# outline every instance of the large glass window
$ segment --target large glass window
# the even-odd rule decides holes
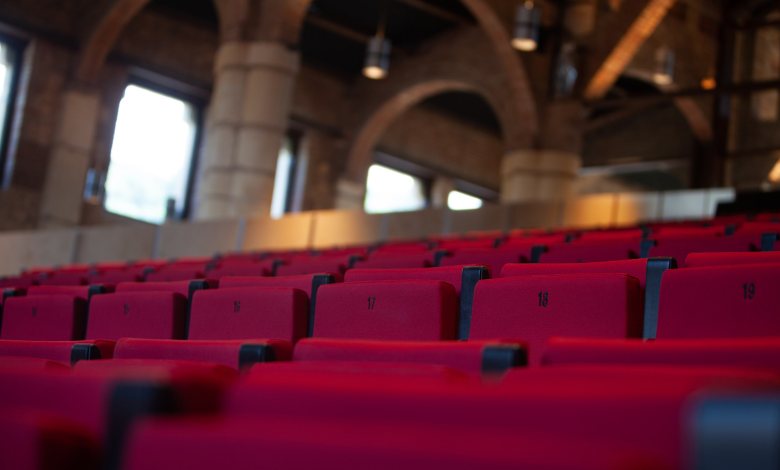
[[[278,219],[291,210],[292,194],[294,189],[298,146],[298,137],[288,134],[286,137],[278,156],[275,175],[272,201],[271,208],[271,216]]]
[[[13,71],[13,62],[12,49],[6,44],[0,41],[0,132],[5,128],[9,108],[11,104],[11,86]]]
[[[366,194],[364,204],[365,211],[369,213],[382,213],[420,210],[426,206],[426,192],[423,180],[406,173],[401,172],[382,165],[374,164],[369,168],[366,187]]]
[[[5,171],[6,165],[6,157],[8,156],[10,144],[10,128],[15,90],[19,68],[20,49],[19,44],[15,45],[0,38],[0,177],[5,185],[6,179]]]
[[[129,217],[155,223],[162,223],[168,215],[180,215],[184,212],[198,127],[197,110],[191,103],[136,85],[128,85],[120,103],[105,188],[105,206],[108,211]]]
[[[449,192],[447,202],[448,208],[452,210],[472,210],[481,208],[483,204],[482,199],[459,191],[454,190]]]

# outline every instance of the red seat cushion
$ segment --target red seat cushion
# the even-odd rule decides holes
[[[631,364],[642,365],[646,364],[680,366],[721,366],[765,369],[780,371],[780,338],[663,340],[654,341],[576,338],[551,338],[546,346],[543,363],[548,364]]]
[[[424,268],[386,269],[352,269],[348,271],[345,276],[345,282],[366,281],[414,280],[436,280],[448,283],[455,288],[457,295],[460,295],[462,285],[463,266],[445,266],[447,267]]]
[[[292,349],[290,342],[275,340],[160,340],[128,338],[118,340],[114,356],[119,359],[151,359],[174,360],[197,361],[221,364],[234,368],[239,368],[242,364],[241,357],[242,347],[252,346],[267,347],[272,350],[272,360],[290,360]],[[255,358],[248,358],[255,362]]]
[[[701,253],[689,253],[685,259],[685,267],[724,266],[746,264],[775,263],[780,265],[780,252],[775,251],[769,252],[723,252]]]
[[[507,343],[475,341],[394,341],[328,339],[324,338],[308,338],[297,343],[294,352],[294,361],[356,361],[402,363],[404,362],[441,365],[472,373],[482,373],[485,359],[484,354],[486,348],[506,346],[522,347],[522,345],[511,345]]]

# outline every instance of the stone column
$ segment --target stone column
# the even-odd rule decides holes
[[[512,151],[504,157],[501,167],[501,202],[510,203],[534,201],[551,201],[564,200],[572,196],[574,183],[581,164],[580,157],[576,154],[564,151],[527,149]]]
[[[260,215],[267,215],[270,209],[277,157],[287,128],[293,90],[299,62],[298,55],[282,44],[271,42],[229,42],[220,46],[215,63],[215,85],[206,126],[205,144],[201,161],[195,214],[197,219]]]
[[[71,88],[63,93],[59,118],[53,142],[41,199],[39,227],[77,226],[81,221],[84,187],[86,175],[92,155],[100,111],[100,94],[94,91]]]
[[[334,209],[355,210],[363,210],[364,206],[365,190],[365,184],[356,182],[349,179],[342,178],[338,180],[336,187],[336,192],[334,200]]]
[[[451,178],[443,177],[437,177],[433,182],[431,190],[431,206],[434,208],[448,208],[448,197],[450,192],[456,189],[455,187],[455,183]]]

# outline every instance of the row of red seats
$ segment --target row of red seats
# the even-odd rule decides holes
[[[776,314],[780,266],[774,262],[670,270],[668,261],[639,259],[613,262],[562,264],[508,264],[502,272],[503,278],[489,280],[483,266],[408,269],[349,270],[345,283],[334,283],[330,275],[309,275],[282,277],[224,278],[218,289],[192,290],[188,282],[119,284],[115,293],[92,295],[87,313],[85,295],[31,295],[6,298],[0,328],[0,338],[30,340],[114,340],[124,337],[173,340],[273,339],[294,342],[305,337],[432,341],[462,339],[489,340],[499,338],[528,341],[532,363],[537,363],[541,344],[550,336],[581,336],[627,338],[743,337],[780,334],[780,323]],[[701,255],[696,258],[713,260],[719,256]]]
[[[46,285],[111,284],[144,280],[154,282],[205,278],[218,279],[225,276],[287,275],[331,272],[341,276],[348,268],[403,268],[473,264],[484,264],[497,273],[504,264],[522,262],[590,262],[649,257],[673,257],[680,265],[690,252],[708,252],[774,250],[780,225],[771,214],[771,219],[764,221],[752,221],[729,219],[707,226],[700,224],[662,224],[642,229],[620,229],[584,232],[567,230],[547,233],[520,231],[506,236],[499,233],[482,233],[473,238],[444,238],[418,242],[389,243],[373,247],[357,247],[322,251],[315,254],[307,252],[237,253],[208,258],[184,258],[172,261],[148,260],[132,263],[101,263],[94,265],[72,265],[56,269],[40,268],[28,270],[20,276],[1,280],[0,287],[26,287],[33,284]]]
[[[564,360],[553,367],[511,370],[497,382],[480,383],[443,366],[363,362],[257,364],[240,379],[232,370],[206,363],[184,361],[81,360],[71,371],[53,364],[0,361],[0,464],[2,468],[95,468],[160,469],[181,466],[189,469],[256,468],[257,466],[397,468],[400,464],[416,468],[445,465],[461,469],[491,468],[622,469],[762,468],[776,453],[773,416],[777,416],[779,383],[776,360],[769,370],[765,351],[777,357],[780,343],[760,342],[756,364],[747,359],[748,368],[734,367],[727,361],[719,360],[707,341],[693,345],[705,360],[698,361],[684,342],[674,345],[684,352],[674,366],[663,365],[668,359],[641,365],[568,365]],[[731,353],[739,344],[726,347],[719,359],[735,357]],[[669,358],[675,354],[668,346],[664,352]]]
[[[449,267],[418,269],[350,269],[341,284],[337,276],[223,277],[219,281],[124,283],[113,288],[40,286],[8,292],[2,327],[15,304],[63,297],[88,308],[86,330],[135,339],[64,341],[0,340],[0,468],[193,468],[283,466],[290,468],[359,466],[381,468],[446,466],[450,468],[764,468],[776,460],[780,342],[775,312],[778,263],[775,253],[689,254],[685,269],[671,269],[672,261],[643,259],[579,264],[510,264],[491,272],[483,267]],[[355,256],[353,248],[320,254],[317,260],[294,252],[285,258],[291,270],[312,261]],[[584,233],[572,245],[596,236],[620,240],[618,234]],[[23,320],[34,323],[46,316],[31,306]],[[239,256],[221,266],[259,263]],[[168,339],[183,319],[183,340]],[[307,328],[291,328],[290,318],[305,319]],[[145,339],[140,331],[161,333],[165,339]],[[276,297],[270,305],[262,297],[270,292]],[[638,339],[655,334],[657,342]]]

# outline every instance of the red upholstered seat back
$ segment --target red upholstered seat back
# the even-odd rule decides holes
[[[186,268],[176,269],[170,268],[172,269],[162,270],[157,272],[153,272],[146,275],[146,280],[150,282],[162,282],[183,281],[204,278],[204,270],[197,268]]]
[[[646,280],[647,268],[647,259],[633,259],[629,260],[577,263],[533,263],[513,264],[505,265],[500,274],[503,277],[513,277],[531,275],[568,274],[585,273],[625,273],[635,278],[639,281],[641,289],[644,289]]]
[[[431,340],[454,339],[458,309],[458,298],[453,286],[442,281],[417,280],[411,281],[354,282],[327,285],[320,288],[317,299],[314,333],[316,337],[404,340]]]
[[[386,269],[352,269],[348,271],[345,276],[345,282],[364,281],[416,280],[436,280],[448,283],[455,288],[457,295],[460,295],[463,269],[463,266],[444,266],[446,267],[424,268]]]
[[[430,267],[433,263],[433,253],[429,251],[412,252],[400,251],[396,252],[389,250],[370,255],[367,259],[355,262],[355,268],[367,269],[418,268]]]
[[[312,289],[314,278],[317,274],[305,274],[301,275],[295,275],[268,277],[260,276],[227,276],[220,279],[219,285],[220,289],[228,288],[247,287],[258,287],[262,288],[273,287],[281,287],[292,288],[300,290],[311,296]]]
[[[186,316],[186,298],[180,294],[169,292],[119,292],[119,293],[96,295],[91,299],[87,335],[89,339],[117,339],[123,337],[154,338],[159,339],[184,339]]]
[[[483,265],[487,266],[492,276],[496,276],[501,270],[503,266],[509,263],[518,263],[529,260],[530,254],[530,249],[518,248],[513,248],[480,249],[468,249],[456,250],[449,256],[442,257],[440,265],[445,266],[470,265]]]
[[[198,291],[194,295],[190,314],[189,339],[237,339],[258,338],[279,339],[294,341],[306,335],[309,304],[307,294],[301,290],[290,288],[276,288],[240,287]]]
[[[585,240],[568,243],[552,245],[548,247],[548,251],[542,254],[539,259],[539,263],[574,263],[622,260],[639,257],[641,237],[636,238],[605,240],[595,239],[591,241]]]
[[[578,274],[539,276],[529,276],[480,281],[476,287],[470,339],[515,338],[527,341],[530,349],[529,359],[531,364],[539,363],[544,342],[551,336],[573,336],[621,338],[641,336],[642,320],[641,291],[639,281],[634,277],[618,273],[583,273]]]
[[[40,295],[42,296],[12,297],[7,299],[3,307],[2,325],[0,325],[0,339],[51,340],[75,340],[83,338],[86,319],[86,303],[84,298],[71,295]]]
[[[661,339],[670,338],[713,338],[771,336],[780,336],[780,264],[752,264],[754,265],[721,266],[670,270],[663,274],[657,337]]]
[[[314,257],[304,260],[297,260],[289,264],[282,265],[277,267],[276,274],[280,276],[284,276],[319,273],[332,273],[342,277],[347,267],[347,261],[342,257]]]
[[[170,292],[177,293],[186,297],[188,297],[190,281],[188,280],[183,280],[179,281],[144,282],[122,282],[116,285],[116,293],[125,292]]]
[[[67,295],[87,299],[89,296],[89,286],[72,286],[50,285],[43,285],[39,286],[32,286],[28,287],[26,293],[28,296],[49,295]]]
[[[692,253],[688,254],[685,260],[685,267],[724,266],[745,264],[780,263],[780,251],[772,251],[770,252],[723,252],[701,253]]]

